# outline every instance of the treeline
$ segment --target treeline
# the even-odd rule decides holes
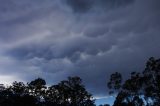
[[[22,82],[16,82],[15,80],[11,86],[7,87],[0,86],[0,106],[95,106],[95,101],[92,96],[85,88],[80,77],[68,77],[68,79],[62,81],[56,85],[53,85],[49,87],[46,86],[46,83],[44,79],[40,78],[34,80],[26,84]],[[141,72],[132,72],[129,78],[125,80],[123,80],[121,73],[116,72],[112,74],[111,75],[107,85],[110,90],[109,92],[112,96],[112,94],[116,94],[116,98],[113,104],[113,106],[160,106],[160,59],[156,59],[152,57],[146,62],[146,64],[145,69]],[[110,106],[107,104],[103,104],[105,105],[99,105],[102,106]]]
[[[47,87],[46,84],[45,80],[41,78],[36,79],[26,84],[25,84],[22,82],[16,82],[16,81],[10,86],[6,88],[2,86],[0,88],[0,106],[95,106],[93,98],[91,94],[87,92],[83,84],[82,85],[82,80],[78,77],[70,77],[66,80],[64,80],[59,83],[60,84],[49,86],[51,87]]]

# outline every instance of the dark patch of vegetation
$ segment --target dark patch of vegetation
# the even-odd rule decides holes
[[[46,86],[46,83],[44,79],[40,78],[38,78],[26,84],[22,82],[16,82],[18,81],[13,82],[11,86],[5,88],[1,84],[0,89],[0,106],[95,106],[95,101],[90,93],[87,92],[84,86],[80,77],[68,77],[68,79],[62,81],[56,85],[53,85],[49,87]],[[146,66],[143,72],[132,72],[130,75],[129,79],[122,81],[123,77],[122,77],[121,73],[116,72],[112,74],[111,73],[110,79],[108,83],[108,87],[110,90],[110,94],[116,93],[116,99],[114,102],[113,106],[160,106],[160,59],[156,59],[152,57],[147,61]],[[110,106],[107,104],[103,104],[105,105],[98,105],[101,106]]]
[[[59,84],[48,87],[47,88],[46,83],[44,79],[40,78],[34,80],[29,83],[25,84],[22,82],[16,82],[16,81],[10,86],[6,88],[1,87],[0,94],[0,106],[95,106],[93,98],[91,94],[87,92],[83,84],[82,85],[82,80],[78,77],[69,77],[68,80],[61,81]]]
[[[160,106],[160,59],[156,59],[152,57],[147,61],[146,66],[143,72],[132,72],[130,78],[124,81],[122,81],[122,75],[119,73],[118,72],[114,73],[110,76],[110,80],[108,83],[108,88],[111,89],[110,93],[117,93],[117,96],[113,106]]]

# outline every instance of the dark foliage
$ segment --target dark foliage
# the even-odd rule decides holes
[[[124,81],[124,83],[122,83],[122,78],[121,74],[117,72],[111,75],[110,81],[108,83],[108,88],[111,89],[111,93],[117,93],[117,96],[113,106],[160,106],[160,59],[156,59],[152,57],[147,61],[145,69],[142,73],[132,72],[130,78]]]
[[[108,104],[101,105],[103,104],[99,105],[100,106],[111,106]]]
[[[1,89],[0,92],[0,106],[95,106],[94,101],[91,94],[87,92],[83,84],[82,85],[82,80],[78,77],[69,77],[68,80],[61,81],[59,84],[50,86],[51,87],[46,87],[46,83],[44,79],[39,78],[34,80],[29,83],[25,84],[22,82],[16,82],[16,81],[10,86],[6,88]]]
[[[26,84],[22,82],[16,82],[18,81],[13,82],[11,86],[7,87],[0,85],[0,106],[95,106],[93,98],[91,94],[87,92],[83,84],[82,85],[82,80],[78,77],[68,77],[68,79],[62,81],[56,85],[53,85],[49,87],[46,86],[46,83],[44,79],[40,78],[38,78]],[[117,94],[116,99],[114,102],[113,106],[160,106],[160,59],[156,59],[152,57],[146,62],[146,66],[144,70],[140,73],[136,72],[132,72],[129,78],[124,81],[122,81],[122,76],[121,74],[117,72],[113,73],[110,77],[110,80],[107,85],[110,90],[111,88],[110,94],[115,93]],[[98,105],[101,106],[110,106],[107,104],[103,104],[105,105]]]

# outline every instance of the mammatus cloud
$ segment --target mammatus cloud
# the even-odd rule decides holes
[[[102,10],[106,10],[104,11],[112,9],[116,9],[122,6],[124,7],[124,6],[128,5],[133,2],[135,1],[133,0],[86,0],[88,1],[84,0],[65,0],[66,4],[68,4],[70,6],[74,13],[84,13],[96,8],[96,9],[100,8]]]
[[[1,61],[0,59],[0,74],[4,76],[11,76],[12,80],[18,80],[29,81],[37,77],[44,77],[50,84],[55,83],[66,78],[68,76],[78,75],[82,78],[88,90],[96,96],[102,96],[107,94],[107,90],[106,83],[109,76],[112,72],[118,71],[122,73],[126,76],[132,71],[139,71],[143,70],[145,62],[150,56],[160,57],[159,52],[160,45],[159,43],[160,13],[159,0],[86,0],[59,0],[33,1],[17,0],[13,1],[10,0],[1,2],[0,11],[0,52]],[[6,77],[5,79],[9,81],[10,78]]]

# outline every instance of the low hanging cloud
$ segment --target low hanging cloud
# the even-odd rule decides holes
[[[126,77],[132,71],[142,71],[146,60],[151,56],[160,57],[159,53],[160,43],[159,45],[160,35],[159,37],[160,31],[160,14],[159,0],[86,0],[54,0],[56,1],[48,0],[42,1],[34,0],[36,1],[28,0],[15,0],[13,1],[9,0],[7,1],[0,1],[0,24],[0,49],[0,55],[1,59],[0,74],[4,76],[12,76],[11,79],[4,78],[4,80],[16,80],[29,81],[37,77],[42,77],[46,79],[49,84],[56,83],[64,79],[68,76],[72,76],[76,75],[82,78],[88,90],[96,96],[102,96],[107,94],[107,90],[106,83],[111,73],[118,71],[122,73]]]

